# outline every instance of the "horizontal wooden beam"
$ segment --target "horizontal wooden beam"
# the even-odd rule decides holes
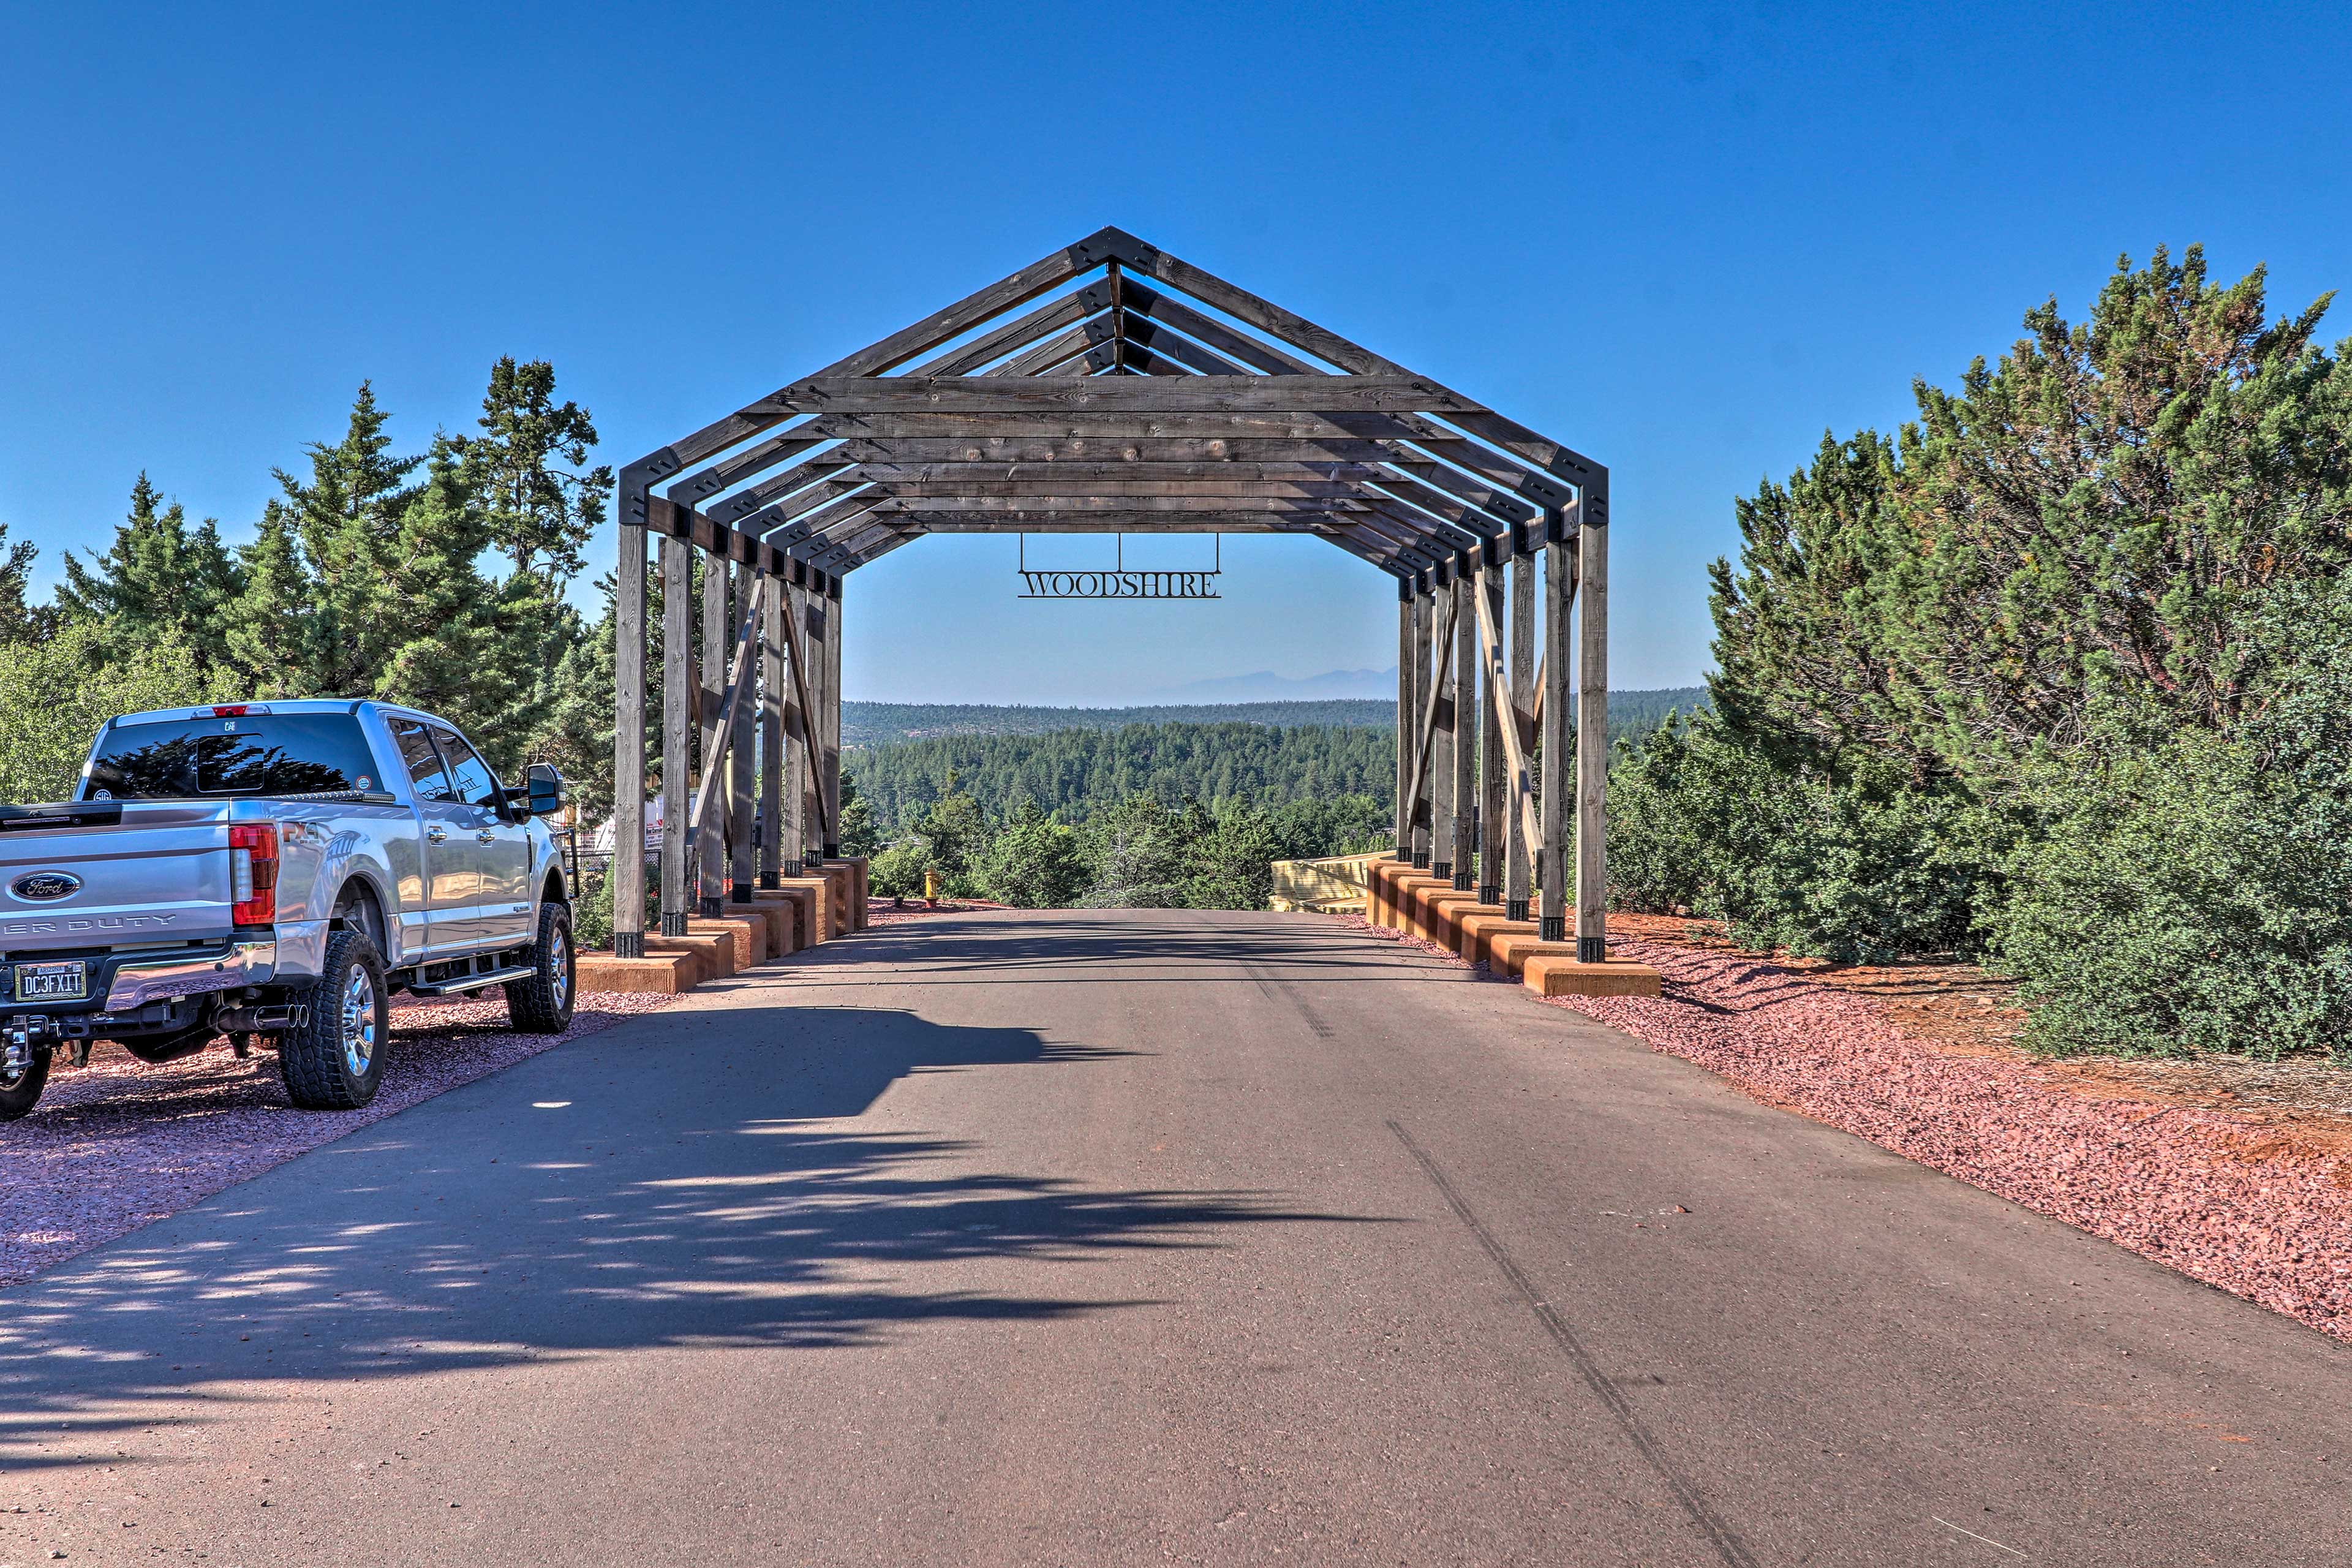
[[[1348,479],[1377,477],[1386,471],[1377,465],[1339,461],[1129,461],[1056,460],[1029,463],[1017,460],[992,462],[874,460],[858,462],[847,472],[873,482],[948,482],[1025,478],[1073,483],[1196,480],[1218,481]]]
[[[872,479],[878,489],[891,496],[929,498],[1029,496],[1090,497],[1279,497],[1309,496],[1340,499],[1371,499],[1357,482],[1302,471],[1293,475],[1259,477],[1245,474],[1162,479],[1139,476],[1106,479],[1044,472],[1004,478],[958,477],[941,480],[900,479],[879,476]]]
[[[755,571],[772,575],[791,576],[789,558],[766,542],[719,522],[696,510],[655,495],[645,498],[644,522],[625,521],[625,526],[644,526],[649,532],[686,540],[697,549],[751,566]]]
[[[1010,495],[973,495],[948,487],[939,487],[942,493],[905,498],[886,494],[870,507],[872,515],[885,517],[909,512],[946,512],[1074,514],[1095,512],[1170,513],[1212,511],[1238,513],[1361,510],[1363,505],[1346,496],[1297,498],[1256,495],[1107,495],[1089,493],[1058,495],[1019,492]]]
[[[818,376],[797,383],[752,408],[777,417],[815,413],[1057,414],[1080,411],[1110,414],[1378,412],[1463,414],[1481,411],[1482,406],[1416,376],[1385,374],[1337,376],[1205,375],[1085,378],[1069,384],[1024,376]]]
[[[882,413],[832,412],[814,416],[791,428],[791,434],[814,444],[834,438],[1066,439],[1081,437],[1114,441],[1157,437],[1255,437],[1296,440],[1388,440],[1472,444],[1412,414],[1333,411],[1244,412],[1193,410],[1156,413],[1111,410],[1097,406],[1070,409],[1040,408],[994,412],[904,411]],[[1180,378],[1094,378],[1076,383],[1081,388],[1106,385],[1158,387],[1189,384]],[[1254,384],[1274,378],[1253,378]]]
[[[1122,438],[1041,435],[1031,437],[950,437],[919,436],[849,439],[800,467],[812,479],[833,471],[831,464],[1091,464],[1106,469],[1114,465],[1345,463],[1369,471],[1389,466],[1498,514],[1530,522],[1541,510],[1503,487],[1440,462],[1397,441],[1378,441],[1335,435],[1320,440],[1245,436],[1178,436]],[[725,502],[712,508],[713,515],[725,516]]]
[[[909,511],[891,514],[894,521],[918,525],[929,531],[1013,533],[1017,532],[1153,532],[1194,533],[1259,531],[1299,531],[1331,524],[1338,514],[1306,510],[1298,512],[1200,512],[1189,514],[1118,512],[1074,513],[1060,511],[1031,511],[990,513]]]

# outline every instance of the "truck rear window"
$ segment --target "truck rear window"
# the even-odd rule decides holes
[[[211,718],[119,726],[105,732],[83,784],[84,800],[159,798],[280,796],[345,791],[373,792],[383,784],[357,717],[347,713],[309,713]]]

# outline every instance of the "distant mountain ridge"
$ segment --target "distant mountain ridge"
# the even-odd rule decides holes
[[[1149,694],[1154,700],[1173,703],[1203,702],[1238,703],[1342,699],[1379,700],[1396,688],[1396,668],[1382,669],[1336,670],[1306,677],[1284,677],[1266,671],[1196,680]]]
[[[866,746],[954,735],[1034,735],[1072,729],[1109,730],[1136,724],[1252,723],[1284,728],[1308,726],[1393,728],[1396,704],[1391,696],[1375,699],[1348,698],[1095,708],[1007,705],[894,703],[849,700],[843,704],[843,740],[845,746]],[[1658,727],[1669,710],[1690,711],[1706,703],[1704,687],[1612,692],[1611,734],[1640,733]]]

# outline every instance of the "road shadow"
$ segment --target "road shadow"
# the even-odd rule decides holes
[[[537,1058],[320,1149],[0,1296],[0,1471],[116,1462],[106,1436],[249,1398],[254,1379],[274,1391],[668,1345],[824,1349],[858,1344],[938,1320],[1045,1321],[1150,1304],[1095,1284],[1087,1266],[1118,1254],[1225,1246],[1240,1226],[1381,1222],[1296,1208],[1273,1193],[1106,1187],[995,1167],[987,1150],[948,1135],[859,1130],[855,1121],[892,1083],[915,1073],[1086,1070],[1128,1053],[1050,1040],[1033,1029],[947,1026],[898,1009],[773,1005],[658,1013]],[[1023,1266],[963,1270],[950,1283],[936,1267],[972,1259]]]
[[[812,972],[836,970],[874,962],[921,966],[928,982],[938,984],[1034,984],[1039,971],[1059,971],[1056,983],[1113,985],[1254,984],[1245,964],[1273,965],[1288,984],[1454,981],[1458,975],[1417,960],[1425,957],[1314,915],[1181,910],[1028,910],[930,916],[873,929],[855,941],[824,944],[805,956]],[[845,982],[826,974],[824,984],[868,983],[866,976]],[[870,983],[897,983],[886,975]]]

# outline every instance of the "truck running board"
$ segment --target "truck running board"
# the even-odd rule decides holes
[[[494,984],[530,979],[537,973],[531,966],[520,966],[455,977],[429,984],[411,984],[407,988],[412,994],[423,996],[438,996],[467,993]]]

